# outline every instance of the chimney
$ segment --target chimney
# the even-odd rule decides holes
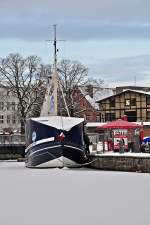
[[[93,85],[90,84],[89,86],[88,84],[86,88],[87,92],[92,99],[93,97]]]

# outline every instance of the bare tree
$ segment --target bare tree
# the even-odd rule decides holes
[[[43,98],[45,89],[41,80],[41,77],[46,74],[47,69],[42,65],[41,64],[41,59],[36,56],[30,56],[24,59],[21,55],[17,54],[11,54],[6,57],[0,59],[0,78],[1,84],[5,84],[9,89],[12,94],[16,97],[18,101],[17,112],[16,112],[19,119],[21,123],[21,131],[24,132],[24,128],[26,119],[31,116],[34,116],[39,114],[42,102],[43,102]]]
[[[79,85],[85,85],[88,80],[88,69],[79,62],[78,61],[62,60],[58,65],[58,71],[60,75],[60,84],[63,90],[67,104],[69,110],[70,116],[74,116],[75,108],[74,97]],[[58,99],[60,100],[59,102],[61,110],[60,114],[61,112],[63,115],[65,111],[61,109],[63,109],[64,108],[62,104],[62,102],[63,102],[61,98]]]
[[[88,68],[87,68],[79,62],[78,61],[62,60],[58,65],[58,71],[60,75],[60,81],[65,97],[68,107],[70,114],[70,116],[80,116],[85,110],[86,112],[86,107],[82,107],[81,105],[81,101],[87,96],[85,95],[89,95],[89,91],[81,91],[84,89],[88,89],[93,91],[93,93],[97,91],[98,90],[91,87],[96,86],[102,86],[104,82],[100,79],[96,79],[90,78],[88,76]],[[60,114],[66,115],[66,113],[64,105],[61,96],[59,99],[59,108],[61,109]]]

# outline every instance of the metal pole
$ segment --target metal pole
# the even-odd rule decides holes
[[[56,31],[56,24],[52,25],[54,26],[54,70],[56,73],[57,69],[57,44]]]

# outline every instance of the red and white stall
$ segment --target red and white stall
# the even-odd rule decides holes
[[[109,150],[119,150],[119,143],[120,139],[122,139],[124,143],[124,147],[126,151],[128,148],[129,137],[128,136],[128,131],[131,130],[141,129],[142,127],[141,125],[121,119],[119,119],[111,122],[109,122],[103,125],[98,127],[98,128],[103,129],[107,131],[106,134],[111,133],[111,137],[109,136],[107,141],[108,149]]]

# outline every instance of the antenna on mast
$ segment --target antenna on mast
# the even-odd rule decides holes
[[[57,69],[57,51],[58,51],[57,47],[57,43],[56,30],[56,26],[58,25],[54,24],[53,27],[54,25],[54,70],[56,73]]]
[[[57,53],[58,51],[57,46],[57,42],[60,41],[66,41],[64,40],[57,40],[57,24],[55,24],[53,25],[54,33],[54,39],[52,40],[45,40],[48,41],[53,42],[54,48],[54,63],[53,68],[54,66],[54,72],[58,71],[57,70]]]

